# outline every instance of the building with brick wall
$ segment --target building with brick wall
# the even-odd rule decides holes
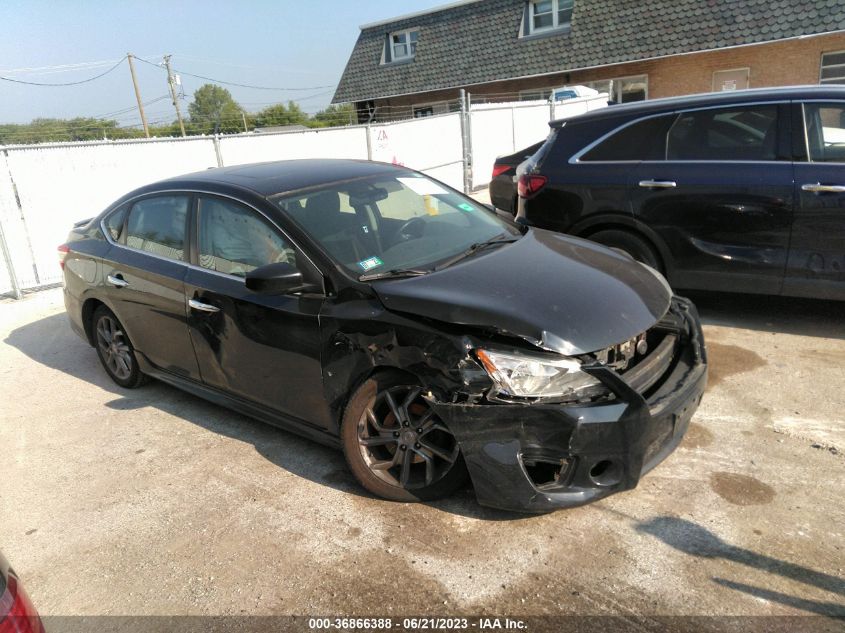
[[[552,89],[567,85],[584,85],[609,93],[611,101],[622,102],[721,90],[822,83],[845,83],[845,2],[839,0],[554,0],[465,0],[437,8],[363,26],[335,94],[332,103],[355,103],[361,120],[382,120],[443,113],[457,107],[461,88],[467,90],[474,100],[506,101],[549,98]]]

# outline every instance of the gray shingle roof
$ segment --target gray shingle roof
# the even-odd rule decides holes
[[[833,0],[576,0],[570,32],[531,38],[518,38],[526,0],[480,0],[362,29],[332,101],[336,103],[420,92],[646,59],[689,52],[770,41],[845,29],[845,1]],[[415,57],[409,64],[379,65],[387,33],[410,27],[421,29]]]

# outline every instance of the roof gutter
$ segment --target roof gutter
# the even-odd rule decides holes
[[[479,1],[481,0],[457,0],[457,1],[435,7],[428,9],[410,13],[387,19],[360,25],[360,30],[362,30],[394,23],[416,17],[435,13]]]

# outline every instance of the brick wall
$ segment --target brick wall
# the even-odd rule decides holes
[[[845,33],[830,34],[716,51],[674,56],[650,61],[606,66],[589,70],[568,72],[540,77],[510,80],[466,87],[475,96],[490,95],[493,101],[500,95],[517,93],[522,90],[557,87],[567,84],[572,85],[592,81],[648,74],[648,98],[657,98],[712,91],[713,72],[746,67],[750,69],[748,85],[752,88],[818,83],[822,52],[845,51]],[[458,100],[459,90],[453,89],[377,100],[377,105],[388,107],[383,111],[398,115],[404,110],[408,115],[413,104]]]

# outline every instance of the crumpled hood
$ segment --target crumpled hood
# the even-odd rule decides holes
[[[456,324],[489,328],[520,337],[544,349],[567,355],[575,355],[595,351],[627,341],[654,325],[667,312],[672,294],[668,284],[653,272],[623,255],[589,241],[538,229],[531,229],[515,243],[492,247],[440,271],[417,277],[373,282],[372,286],[385,306],[391,310]]]

